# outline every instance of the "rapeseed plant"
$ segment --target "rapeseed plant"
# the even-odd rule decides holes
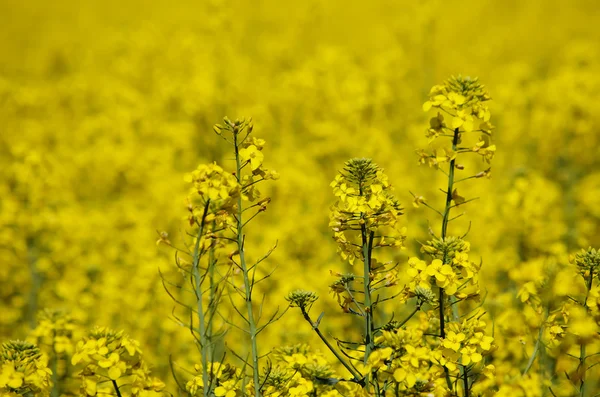
[[[0,12],[8,16],[0,40],[0,341],[25,340],[39,348],[43,382],[7,366],[0,379],[25,382],[21,388],[0,387],[0,394],[67,396],[92,392],[111,394],[256,395],[257,384],[262,395],[340,396],[371,395],[594,396],[599,386],[599,283],[585,254],[600,246],[599,114],[600,62],[595,3],[578,1],[565,3],[472,1],[374,2],[368,6],[308,0],[285,8],[271,0],[256,3],[211,1],[174,7],[159,2],[81,3],[65,0],[58,4],[3,2]],[[136,376],[128,368],[114,386],[98,362],[71,364],[79,343],[95,325],[124,331],[139,341],[144,357]],[[242,172],[236,173],[235,149],[210,133],[214,119],[233,112],[253,115],[261,124],[261,139],[237,146]],[[357,171],[375,163],[385,168],[388,182],[366,182],[396,196],[402,215],[377,192],[364,192],[365,205],[348,188],[357,189],[343,163],[354,156]],[[255,280],[267,277],[251,290],[259,366],[254,365],[247,302],[241,253],[249,271],[259,260]],[[265,164],[282,173],[278,183],[260,182],[243,194],[237,176],[256,182]],[[482,92],[476,80],[461,77],[439,84],[428,98],[430,85],[452,72],[469,70],[486,78]],[[260,329],[285,302],[285,295],[301,304],[274,324]],[[224,120],[216,131],[233,142],[232,127]],[[155,389],[143,366],[167,383]],[[414,148],[419,148],[419,161],[437,170],[414,166]],[[426,98],[429,122],[416,110]],[[489,111],[498,127],[498,134],[485,123]],[[238,218],[243,227],[242,254],[239,249]],[[361,213],[368,243],[364,254]],[[95,375],[80,370],[96,364]],[[373,240],[369,254],[369,234],[377,224]],[[131,358],[124,351],[116,367]],[[245,213],[238,217],[240,195]],[[460,140],[452,149],[456,127]],[[133,375],[141,382],[131,390]],[[486,86],[495,99],[487,102]]]

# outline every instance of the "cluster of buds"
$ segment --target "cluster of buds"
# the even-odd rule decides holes
[[[584,249],[577,253],[571,257],[571,263],[575,265],[582,276],[586,279],[588,279],[590,275],[600,277],[600,251],[590,247],[586,250]]]
[[[291,307],[297,307],[304,311],[308,311],[314,302],[318,301],[318,295],[311,291],[300,290],[296,290],[291,292],[287,295],[286,299],[290,304]]]
[[[142,357],[138,342],[132,339],[121,331],[117,332],[110,329],[97,327],[90,331],[77,345],[76,351],[71,360],[73,365],[84,364],[83,370],[79,373],[82,380],[81,396],[93,396],[106,393],[113,394],[114,388],[125,389],[126,393],[135,396],[154,397],[163,396],[164,383],[150,376],[150,372]],[[107,379],[113,382],[106,382]]]
[[[470,244],[459,237],[449,236],[443,239],[436,239],[428,241],[421,246],[421,252],[428,254],[434,259],[441,259],[446,265],[453,261],[457,254],[470,252]]]
[[[45,397],[49,395],[51,387],[51,379],[52,371],[48,368],[46,356],[42,354],[39,348],[31,343],[23,341],[11,341],[2,344],[0,351],[0,395],[17,396],[15,395],[29,396],[31,395]]]

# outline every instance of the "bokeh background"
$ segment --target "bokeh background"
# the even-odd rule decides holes
[[[443,206],[443,175],[419,163],[415,150],[427,146],[428,116],[421,110],[430,88],[454,74],[478,76],[493,97],[492,112],[497,150],[490,179],[475,180],[460,191],[465,197],[480,197],[452,227],[455,235],[468,231],[474,255],[483,257],[481,286],[486,292],[486,308],[502,328],[503,318],[528,315],[509,305],[522,285],[538,276],[547,261],[562,260],[575,249],[600,245],[600,18],[596,1],[509,0],[445,1],[253,1],[28,1],[0,0],[0,60],[0,340],[22,337],[34,326],[36,313],[43,308],[66,308],[82,326],[103,325],[124,330],[138,340],[157,374],[168,379],[168,355],[192,362],[199,360],[190,335],[170,318],[173,303],[162,289],[158,269],[170,276],[176,275],[172,252],[155,244],[158,231],[167,231],[174,242],[182,238],[186,212],[184,175],[201,163],[216,161],[232,170],[231,153],[211,128],[224,117],[253,117],[256,136],[266,139],[265,164],[282,175],[263,189],[273,200],[267,212],[249,228],[249,255],[257,259],[278,240],[278,248],[265,266],[278,269],[260,291],[267,291],[267,308],[286,307],[285,294],[296,288],[316,290],[322,297],[315,308],[324,311],[327,331],[343,333],[348,324],[328,290],[330,271],[350,270],[338,257],[328,224],[329,207],[334,201],[329,184],[348,157],[370,157],[386,170],[406,211],[407,247],[394,258],[404,264],[439,221],[424,208],[414,209],[409,191],[425,196],[432,205]],[[262,335],[261,349],[310,339],[310,328],[292,311]],[[525,327],[510,338],[532,340]],[[481,166],[475,158],[464,173]]]

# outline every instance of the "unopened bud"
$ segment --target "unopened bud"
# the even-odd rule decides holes
[[[267,204],[270,203],[271,199],[270,197],[267,197],[257,202],[257,204],[262,206]]]

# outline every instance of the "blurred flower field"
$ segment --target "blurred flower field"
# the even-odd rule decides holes
[[[379,1],[369,2],[184,1],[24,2],[0,1],[0,196],[0,396],[418,396],[595,396],[600,394],[600,174],[600,19],[595,1]]]

